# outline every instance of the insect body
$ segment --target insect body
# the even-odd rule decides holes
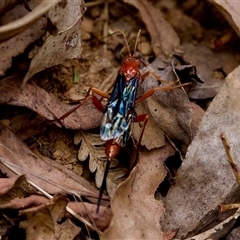
[[[136,116],[134,111],[135,105],[149,97],[157,90],[169,90],[187,85],[189,84],[180,84],[176,86],[157,87],[149,90],[143,94],[140,98],[136,100],[136,96],[139,84],[151,73],[149,71],[142,75],[140,71],[141,60],[132,54],[131,54],[125,35],[121,32],[124,37],[128,48],[129,55],[123,59],[121,68],[119,70],[111,96],[94,87],[90,88],[85,98],[81,101],[82,102],[59,119],[63,119],[82,105],[83,101],[91,98],[93,103],[97,108],[99,110],[103,112],[103,115],[100,126],[100,136],[102,140],[106,141],[105,151],[107,159],[107,162],[99,195],[97,206],[97,212],[98,212],[103,192],[106,184],[106,180],[111,162],[117,155],[121,147],[124,147],[130,138],[133,122],[143,122],[142,130],[137,146],[139,147],[148,119],[148,115],[144,114]],[[93,92],[103,97],[108,99],[108,103],[104,109],[101,102],[90,92]],[[137,41],[140,34],[139,30],[136,42],[134,52],[136,51]],[[159,81],[159,77],[152,73]]]
[[[102,140],[107,141],[115,141],[119,146],[124,147],[126,144],[131,134],[131,126],[134,120],[134,111],[136,95],[141,75],[139,71],[140,60],[132,57],[128,57],[123,61],[123,65],[119,71],[114,88],[104,113],[102,119],[100,127],[100,135]],[[131,71],[128,70],[131,69]]]

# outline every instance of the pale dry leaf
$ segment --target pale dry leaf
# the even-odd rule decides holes
[[[175,89],[167,90],[160,90],[156,91],[153,95],[145,100],[145,105],[148,109],[152,117],[156,123],[159,127],[165,133],[178,145],[179,145],[182,152],[185,153],[187,148],[191,141],[193,136],[192,135],[191,125],[192,119],[192,111],[191,104],[185,91],[179,87]],[[157,59],[154,63],[146,69],[156,73],[163,81],[160,86],[155,77],[150,74],[148,78],[145,79],[141,87],[144,89],[144,92],[156,87],[162,87],[171,86],[178,79],[174,72],[175,71],[171,65],[168,66],[161,71],[156,66],[162,63]],[[156,129],[154,130],[161,132],[160,130]],[[174,84],[175,86],[178,84]]]
[[[163,235],[159,221],[164,212],[164,210],[162,202],[155,199],[154,196],[156,190],[166,175],[166,170],[163,164],[168,157],[174,154],[173,148],[168,143],[163,147],[158,149],[142,152],[139,162],[125,181],[119,185],[111,201],[111,208],[113,213],[113,217],[110,226],[103,234],[102,239],[163,239]]]
[[[85,11],[85,6],[83,0],[72,1],[68,0],[63,4],[57,5],[54,9],[50,9],[47,15],[57,29],[57,33],[54,35],[45,34],[45,40],[44,45],[37,49],[34,49],[33,56],[29,69],[23,80],[22,86],[24,86],[29,79],[36,73],[53,66],[62,63],[64,60],[76,58],[80,56],[82,50],[81,31],[80,26],[82,21],[82,17]]]
[[[17,76],[12,76],[0,81],[0,90],[3,94],[0,95],[0,103],[10,105],[23,106],[37,112],[44,117],[49,120],[54,120],[61,117],[69,111],[75,107],[62,103],[53,96],[48,93],[44,90],[32,82],[26,85],[24,89],[21,92],[21,79]],[[74,129],[88,129],[93,128],[99,126],[102,114],[102,113],[95,108],[91,101],[87,101],[80,107],[75,111],[67,117],[62,120],[61,123],[64,127]],[[59,122],[55,121],[53,122],[57,124]]]
[[[216,224],[222,216],[218,215],[217,207],[219,204],[233,202],[239,198],[239,193],[237,183],[231,168],[227,161],[227,157],[220,138],[220,133],[225,132],[231,147],[235,159],[238,165],[240,165],[239,153],[240,145],[239,137],[240,131],[238,124],[240,120],[240,109],[239,98],[240,84],[239,80],[240,74],[240,67],[239,67],[229,74],[216,97],[214,99],[204,115],[198,131],[193,141],[189,147],[186,157],[178,171],[176,182],[175,186],[171,188],[166,197],[164,202],[166,210],[165,217],[162,219],[161,224],[165,230],[180,228],[177,234],[177,238],[184,238],[192,236],[210,223],[212,226]]]
[[[70,192],[75,192],[83,196],[91,196],[96,198],[98,197],[98,193],[94,187],[90,183],[84,179],[56,162],[53,161],[46,157],[39,158],[31,151],[27,147],[27,146],[17,139],[14,134],[10,132],[7,128],[1,125],[0,127],[1,131],[0,142],[0,153],[1,161],[0,168],[2,172],[7,174],[8,177],[17,176],[4,165],[7,163],[12,164],[12,166],[18,173],[18,175],[22,174],[26,174],[27,179],[31,181],[49,193]]]
[[[0,76],[4,75],[6,70],[11,67],[12,63],[12,57],[14,57],[24,52],[24,51],[29,44],[35,41],[40,38],[43,34],[47,25],[47,19],[43,17],[42,17],[32,26],[30,26],[24,31],[18,34],[14,37],[0,44],[1,59],[0,60]],[[3,26],[16,20],[20,18],[20,17],[29,13],[24,7],[23,4],[17,6],[13,9],[8,12],[2,17],[1,18],[1,25]],[[29,4],[32,9],[39,4],[40,0],[32,0]]]
[[[89,169],[92,173],[96,172],[95,179],[96,186],[99,188],[101,185],[102,179],[99,179],[99,174],[101,178],[103,175],[105,167],[106,157],[104,144],[105,142],[100,139],[99,135],[86,132],[82,131],[78,131],[75,135],[74,140],[75,145],[80,143],[80,146],[78,154],[78,159],[81,161],[85,161],[89,156]]]
[[[59,2],[61,1],[59,0],[51,0],[53,1],[46,0],[42,0],[39,5],[38,5],[29,13],[21,18],[17,20],[2,26],[0,26],[0,42],[2,42],[9,39],[14,36],[26,29],[30,27],[36,22],[47,12],[55,5]]]
[[[193,87],[191,88],[189,93],[189,97],[193,99],[203,99],[210,98],[214,97],[219,90],[225,79],[225,75],[221,74],[214,74],[215,71],[223,71],[227,75],[236,68],[239,64],[239,60],[237,59],[235,54],[229,51],[225,51],[217,52],[210,49],[210,47],[203,43],[196,45],[189,43],[184,43],[182,46],[184,53],[183,59],[187,62],[190,62],[196,66],[197,70],[197,74],[199,78],[204,82],[202,83],[195,83]]]
[[[47,239],[72,240],[79,233],[81,229],[72,224],[70,220],[68,220],[61,224],[57,224],[64,216],[67,203],[68,202],[65,196],[56,195],[48,204],[30,209],[20,211],[20,215],[25,214],[27,218],[27,220],[20,223],[20,226],[26,229],[27,235],[27,240]]]
[[[95,183],[99,189],[102,183],[107,160],[105,150],[105,142],[101,140],[99,135],[86,132],[82,131],[79,131],[75,134],[74,141],[75,144],[80,144],[80,146],[78,154],[78,158],[80,161],[84,161],[88,159],[89,163],[89,170],[93,173],[95,173]],[[107,192],[111,197],[120,181],[117,181],[126,173],[126,169],[111,169],[115,167],[118,163],[116,159],[111,161],[110,169],[106,182],[107,184]]]
[[[177,34],[169,22],[165,20],[163,13],[158,9],[153,6],[151,2],[143,0],[133,1],[135,0],[125,0],[123,1],[132,5],[138,9],[147,28],[150,35],[154,53],[158,56],[162,51],[165,55],[170,56],[173,54],[175,49],[179,47],[180,43],[180,40]]]

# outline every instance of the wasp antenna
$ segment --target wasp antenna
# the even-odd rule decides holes
[[[123,31],[119,30],[116,31],[111,34],[109,34],[109,35],[102,38],[100,39],[103,39],[107,37],[111,36],[117,33],[121,33],[123,35],[128,51],[130,56],[131,56],[131,52],[130,49],[126,36]]]
[[[104,175],[100,189],[99,194],[97,205],[96,213],[98,214],[101,201],[103,193],[103,192],[106,186],[106,181],[108,173],[110,166],[111,160],[107,160],[106,167],[104,173]]]
[[[136,51],[137,50],[137,46],[139,41],[141,30],[141,28],[138,32],[135,45],[134,50],[134,55]]]

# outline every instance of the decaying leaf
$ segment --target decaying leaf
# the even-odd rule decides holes
[[[17,139],[14,134],[10,132],[7,128],[1,125],[0,127],[1,131],[0,142],[0,159],[1,161],[0,168],[2,172],[7,174],[8,177],[15,176],[15,174],[4,166],[9,163],[15,171],[19,174],[26,174],[27,179],[31,181],[49,193],[58,193],[63,191],[68,192],[75,192],[83,196],[91,196],[96,198],[98,197],[98,193],[94,187],[90,183],[84,179],[56,162],[53,161],[46,157],[41,159],[34,154],[28,149],[26,145]]]
[[[124,2],[131,4],[138,9],[142,17],[142,19],[145,23],[147,28],[150,35],[154,53],[158,56],[161,53],[171,57],[175,49],[179,47],[180,43],[180,40],[177,34],[169,22],[165,20],[164,16],[161,11],[153,6],[150,1],[140,0],[136,1],[130,0],[124,0]]]
[[[174,141],[179,145],[183,153],[185,153],[187,148],[190,143],[192,139],[192,131],[190,126],[192,119],[192,108],[186,92],[180,88],[169,90],[160,90],[156,91],[153,95],[145,100],[145,106],[149,111],[152,117],[158,126],[159,127],[151,131],[158,131],[160,136],[162,131],[165,133]],[[155,87],[170,86],[176,81],[178,77],[175,73],[172,65],[167,66],[164,70],[160,71],[157,66],[163,64],[157,59],[153,64],[146,69],[155,73],[164,81],[159,85],[156,78],[150,74],[150,76],[143,81],[142,87],[145,92]],[[153,141],[149,139],[149,142],[154,145]]]
[[[160,223],[165,230],[180,228],[177,234],[177,238],[186,238],[186,236],[192,236],[201,231],[202,227],[207,227],[210,222],[212,227],[212,225],[217,225],[218,219],[222,217],[218,215],[217,207],[219,204],[233,202],[239,198],[239,190],[237,186],[236,180],[227,160],[226,154],[221,142],[220,133],[224,132],[228,138],[231,147],[236,161],[238,165],[240,164],[239,155],[240,144],[239,139],[240,131],[237,123],[240,121],[240,107],[238,94],[240,90],[240,84],[239,80],[240,74],[240,67],[238,67],[227,77],[219,92],[210,105],[203,118],[198,131],[191,145],[189,146],[187,155],[181,167],[178,172],[175,186],[171,188],[164,202],[166,210],[165,216]]]
[[[215,52],[209,48],[205,43],[196,45],[190,43],[186,43],[182,45],[184,52],[183,58],[186,62],[190,62],[196,66],[197,70],[197,74],[199,78],[204,82],[202,83],[198,83],[196,82],[189,92],[189,97],[193,99],[203,99],[210,98],[214,97],[219,90],[224,81],[226,75],[227,75],[232,71],[240,64],[233,52],[227,51]]]
[[[19,33],[14,37],[0,44],[1,59],[0,60],[0,76],[3,76],[6,70],[11,67],[12,62],[12,58],[19,54],[23,53],[27,46],[41,37],[44,33],[45,29],[47,25],[47,18],[41,17],[33,26],[28,26],[26,17],[24,22],[26,25],[27,29],[20,33]],[[21,19],[18,18],[24,15],[28,16],[35,16],[31,14],[39,14],[39,12],[35,12],[30,13],[26,10],[22,4],[17,6],[13,9],[8,12],[3,16],[1,17],[0,38],[1,43],[1,38],[6,36],[5,33],[1,33],[2,28],[6,27],[6,24],[10,24],[14,23],[17,24]],[[38,0],[32,0],[29,4],[33,10],[40,1]],[[22,28],[18,27],[12,30],[15,35]],[[51,5],[56,4],[58,1],[51,1]]]
[[[145,106],[144,102],[139,104],[136,107],[136,112],[139,114],[148,114],[149,118],[147,125],[146,125],[144,133],[141,141],[141,145],[146,147],[148,150],[152,150],[150,149],[161,147],[165,145],[165,135],[164,133],[159,127],[152,117],[151,114],[148,109],[143,106]],[[138,141],[140,137],[140,135],[142,131],[143,124],[139,123],[135,123],[133,129],[133,134],[134,138]],[[154,141],[151,140],[154,139]]]
[[[99,135],[86,132],[80,131],[75,134],[74,140],[74,144],[80,144],[78,155],[78,159],[81,161],[89,160],[89,169],[93,174],[95,171],[95,183],[99,189],[102,183],[107,159],[106,160],[105,145],[104,147],[105,142],[100,139]],[[109,173],[107,179],[107,191],[111,197],[116,188],[119,183],[118,179],[124,176],[127,170],[125,169],[113,169],[117,164],[117,160],[112,160]]]
[[[22,198],[29,195],[30,194],[34,193],[35,191],[29,184],[26,179],[24,175],[23,176],[19,176],[15,181],[13,185],[10,185],[12,189],[8,189],[9,186],[6,189],[6,186],[2,186],[5,188],[5,192],[6,190],[8,191],[3,194],[1,194],[0,200],[0,204],[1,208],[6,204],[10,202],[17,197],[18,198]],[[2,183],[5,181],[1,181]]]
[[[46,0],[41,0],[43,1],[39,1],[39,5],[35,7],[32,11],[23,17],[13,22],[7,24],[0,27],[0,42],[4,41],[14,36],[33,25],[33,24],[37,21],[50,9],[59,2],[61,1],[59,0],[54,0],[50,1]]]
[[[68,219],[64,223],[60,224],[58,223],[64,216],[67,203],[68,202],[65,196],[56,195],[49,204],[48,204],[30,209],[20,211],[20,214],[26,214],[27,220],[20,223],[21,227],[26,229],[27,235],[27,240],[46,239],[72,240],[79,233],[81,229],[75,225]]]
[[[22,86],[24,86],[26,83],[34,74],[52,66],[57,65],[61,63],[65,60],[79,57],[81,53],[82,49],[81,34],[80,26],[82,21],[82,17],[85,11],[85,6],[82,0],[73,1],[67,0],[62,4],[58,4],[54,9],[50,9],[47,15],[53,25],[56,29],[57,33],[49,35],[46,31],[45,37],[45,41],[43,45],[39,48],[33,50],[32,55],[32,60],[28,71],[23,80]]]
[[[32,110],[37,112],[44,117],[49,120],[53,120],[62,116],[69,111],[75,107],[65,104],[64,104],[57,100],[57,99],[35,84],[33,82],[26,85],[24,89],[21,92],[21,79],[17,76],[11,76],[13,77],[6,78],[0,82],[0,91],[5,94],[0,94],[0,103],[3,104],[22,106],[24,106]],[[66,128],[77,129],[88,129],[96,127],[99,125],[102,113],[98,111],[92,103],[88,101],[67,117],[61,122]],[[58,123],[56,120],[54,123]]]
[[[158,149],[142,152],[139,162],[125,181],[119,185],[111,201],[111,205],[113,216],[110,226],[103,234],[102,239],[163,239],[163,235],[159,221],[164,212],[164,209],[161,201],[156,200],[154,197],[155,192],[159,184],[163,180],[166,175],[166,170],[163,164],[166,158],[174,154],[173,148],[168,143],[163,147]]]

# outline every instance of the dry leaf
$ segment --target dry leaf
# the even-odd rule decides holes
[[[201,231],[201,229],[209,224],[213,225],[217,223],[222,216],[218,216],[217,206],[223,203],[234,202],[234,199],[239,198],[239,193],[236,181],[230,165],[227,161],[227,157],[220,138],[220,134],[224,131],[228,139],[238,166],[240,163],[239,154],[240,144],[239,137],[240,131],[237,123],[240,121],[240,107],[238,94],[240,90],[240,84],[239,80],[240,74],[240,67],[238,67],[227,77],[219,92],[210,105],[203,118],[198,131],[191,145],[189,146],[187,155],[181,167],[178,172],[175,186],[171,188],[166,197],[164,202],[166,210],[166,214],[161,223],[165,231],[166,230],[179,228],[177,235],[178,238],[185,238],[189,235],[193,236],[197,232]]]
[[[80,144],[78,155],[78,159],[81,161],[89,160],[89,168],[90,172],[95,173],[95,182],[97,187],[100,188],[101,184],[102,184],[104,172],[106,167],[106,163],[107,159],[106,160],[105,145],[104,147],[105,142],[101,140],[99,135],[86,132],[80,131],[75,134],[74,140],[74,144]],[[125,169],[112,169],[118,164],[117,160],[112,160],[111,163],[109,172],[106,183],[109,196],[112,196],[117,186],[121,181],[117,180],[123,177],[127,170]]]
[[[80,228],[75,225],[68,219],[64,223],[60,224],[58,223],[64,216],[67,203],[66,197],[60,195],[57,195],[52,199],[51,203],[42,206],[20,211],[20,214],[26,214],[27,220],[20,223],[20,226],[26,229],[27,235],[27,240],[50,239],[69,240],[73,240],[76,235],[80,232]]]
[[[210,0],[217,8],[220,11],[230,24],[240,37],[240,19],[239,15],[240,11],[240,7],[238,1],[216,0]]]
[[[92,204],[84,202],[69,202],[68,204],[68,208],[69,207],[89,222],[94,222],[98,229],[103,230],[107,228],[110,222],[112,217],[112,213],[109,207],[101,206],[99,207],[99,211],[100,212],[96,213],[96,204]]]
[[[210,47],[205,44],[198,44],[197,46],[190,43],[183,44],[184,55],[183,58],[186,62],[190,62],[196,66],[197,70],[197,74],[199,78],[204,82],[202,83],[196,83],[191,89],[189,93],[189,97],[193,99],[203,99],[210,98],[214,97],[219,90],[224,81],[225,75],[229,74],[232,71],[239,65],[239,61],[234,54],[229,51],[214,52]]]
[[[47,19],[42,17],[32,26],[28,26],[26,30],[18,34],[14,37],[0,44],[1,59],[0,60],[0,76],[3,76],[6,70],[11,67],[12,63],[12,58],[24,52],[24,51],[29,44],[32,43],[41,37],[44,33],[45,29],[47,25]],[[22,4],[17,6],[13,9],[6,13],[1,19],[0,36],[0,41],[2,36],[5,36],[5,32],[1,34],[1,28],[14,21],[16,22],[20,20],[19,18],[24,15],[29,14],[28,16],[32,14],[27,11]],[[29,3],[32,9],[39,4],[39,0],[33,0]],[[51,2],[51,5],[53,5],[54,2]],[[18,30],[22,28],[17,28]]]
[[[7,191],[6,193],[2,194],[1,193],[0,201],[0,205],[2,209],[4,205],[7,204],[17,197],[18,198],[23,198],[28,195],[35,192],[33,188],[33,187],[30,186],[26,179],[24,175],[23,176],[19,176],[11,187],[11,189],[9,189],[8,190],[9,186],[10,185],[4,186],[5,190],[8,189]],[[4,182],[2,181],[1,181],[2,183]]]
[[[24,86],[29,79],[36,73],[41,71],[45,69],[61,63],[65,60],[79,57],[81,53],[82,49],[81,34],[80,26],[82,21],[82,17],[85,11],[85,6],[82,0],[73,1],[67,0],[63,3],[57,5],[54,9],[50,9],[47,15],[50,20],[57,30],[57,33],[54,35],[50,35],[46,31],[45,37],[45,41],[43,45],[38,49],[34,49],[32,53],[33,57],[28,72],[25,76],[23,80],[22,86]]]
[[[146,147],[149,150],[156,148],[161,147],[165,145],[165,135],[164,133],[159,127],[152,117],[147,107],[145,107],[145,103],[143,102],[139,104],[138,104],[135,109],[138,114],[138,115],[143,114],[148,114],[149,118],[147,125],[146,125],[144,133],[141,141],[141,145]],[[134,137],[137,141],[139,140],[143,125],[142,123],[134,123],[133,129],[133,133],[132,133]],[[154,139],[154,141],[151,140]]]
[[[36,22],[47,12],[55,5],[59,2],[61,1],[59,0],[51,0],[53,1],[46,0],[42,0],[39,5],[34,8],[31,12],[21,18],[17,20],[7,24],[0,27],[0,42],[2,42],[16,35],[26,29],[30,27]]]
[[[156,200],[154,197],[155,192],[159,184],[163,180],[166,175],[166,170],[163,164],[166,158],[174,154],[174,151],[170,145],[166,143],[166,146],[155,150],[143,152],[136,167],[133,170],[130,175],[117,189],[111,201],[111,205],[113,216],[110,226],[103,234],[102,239],[163,239],[163,235],[159,221],[164,212],[164,209],[161,201]]]
[[[49,193],[70,192],[75,192],[83,196],[91,196],[96,198],[98,197],[98,193],[94,187],[90,183],[84,179],[56,162],[53,161],[46,157],[41,159],[31,152],[27,147],[27,146],[20,141],[4,126],[0,126],[1,131],[0,142],[0,156],[1,162],[0,167],[2,172],[7,174],[10,177],[15,175],[8,169],[4,166],[6,163],[15,164],[11,166],[20,174],[26,174],[27,179],[31,181]]]
[[[163,52],[164,54],[171,57],[175,49],[179,47],[180,43],[180,40],[177,34],[169,22],[165,20],[164,16],[161,11],[153,6],[150,1],[140,0],[136,1],[132,0],[125,0],[123,1],[132,5],[138,9],[151,37],[152,47],[153,45],[153,50],[156,56]]]
[[[11,76],[13,77],[6,78],[0,82],[0,91],[4,93],[0,95],[0,103],[3,104],[22,106],[24,106],[32,110],[37,112],[44,117],[49,120],[53,120],[62,116],[69,111],[75,107],[62,103],[55,98],[44,90],[33,83],[27,84],[21,92],[21,79],[17,76]],[[79,129],[88,129],[98,127],[101,119],[102,113],[97,110],[93,104],[88,101],[67,117],[62,121],[62,126],[63,124],[66,128]],[[54,122],[57,123],[57,121]]]
[[[192,110],[190,102],[187,95],[180,87],[176,89],[168,90],[161,90],[157,91],[150,97],[145,100],[145,105],[148,109],[152,117],[156,123],[160,127],[152,130],[153,131],[157,131],[160,135],[162,130],[174,141],[179,145],[183,153],[185,153],[187,148],[190,143],[192,139],[192,131],[190,125],[192,121]],[[148,78],[145,79],[141,87],[143,88],[145,92],[155,87],[169,86],[178,79],[174,72],[175,71],[171,65],[166,67],[165,69],[161,71],[155,66],[157,66],[162,63],[157,59],[152,65],[148,67],[145,71],[149,70],[156,73],[162,80],[166,81],[159,85],[155,77],[150,74]],[[150,143],[154,145],[153,141]]]

